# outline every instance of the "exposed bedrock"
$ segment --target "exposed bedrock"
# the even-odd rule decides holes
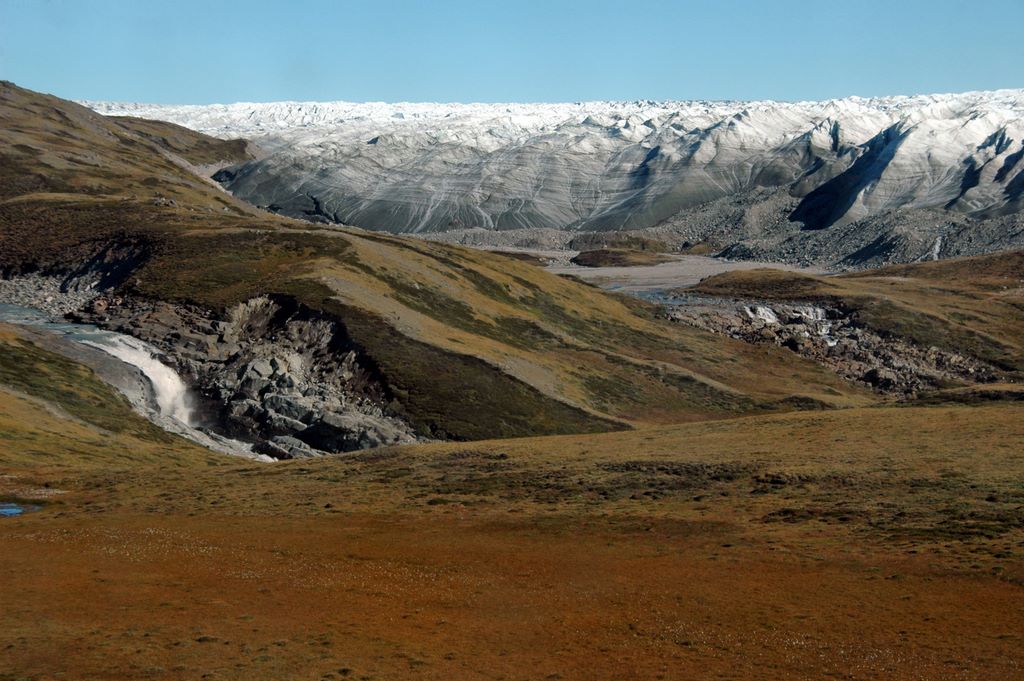
[[[201,308],[103,295],[92,300],[81,315],[83,319],[144,340],[166,352],[167,359],[196,391],[209,428],[228,436],[256,442],[255,451],[277,458],[299,458],[326,452],[342,452],[417,440],[411,427],[390,411],[390,396],[371,361],[361,355],[340,324],[286,297],[258,297],[236,306],[219,316]]]
[[[881,393],[910,397],[924,391],[964,384],[994,382],[1002,375],[999,369],[968,355],[933,347],[924,347],[902,338],[881,334],[861,323],[856,312],[812,302],[781,303],[752,300],[729,300],[691,295],[678,300],[670,307],[669,316],[674,320],[752,343],[782,346],[823,365],[848,379],[864,384]]]

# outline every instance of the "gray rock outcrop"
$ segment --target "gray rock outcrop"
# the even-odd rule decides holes
[[[841,376],[869,387],[880,393],[909,397],[928,390],[963,383],[982,383],[998,380],[999,370],[971,356],[934,347],[923,347],[903,338],[882,335],[860,323],[855,315],[841,309],[810,302],[781,303],[750,300],[728,300],[688,294],[677,297],[668,308],[670,319],[751,343],[781,346],[830,368]]]
[[[337,322],[285,298],[258,297],[236,306],[220,319],[207,310],[174,304],[100,296],[93,300],[81,315],[86,320],[140,338],[163,350],[178,372],[195,388],[203,407],[196,412],[208,414],[206,427],[233,438],[255,440],[254,451],[278,458],[298,458],[417,441],[412,428],[389,409],[390,398],[371,364],[365,360]]]

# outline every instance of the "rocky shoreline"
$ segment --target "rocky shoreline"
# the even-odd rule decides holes
[[[54,318],[61,318],[83,308],[100,293],[93,284],[80,287],[69,286],[65,278],[35,273],[31,273],[9,278],[0,278],[0,303],[35,309],[44,312]]]

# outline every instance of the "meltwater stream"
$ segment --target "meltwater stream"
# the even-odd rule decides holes
[[[98,350],[135,369],[145,380],[145,385],[135,386],[112,384],[129,399],[134,408],[163,429],[176,433],[208,448],[225,453],[259,459],[267,458],[253,453],[249,444],[223,437],[198,427],[187,386],[177,373],[159,359],[160,352],[146,343],[130,336],[100,329],[94,326],[54,320],[45,313],[35,309],[0,303],[0,321],[28,327],[59,336],[79,345]]]

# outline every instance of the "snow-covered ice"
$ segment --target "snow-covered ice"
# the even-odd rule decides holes
[[[283,213],[397,232],[436,231],[458,228],[512,229],[545,227],[594,230],[648,227],[701,203],[766,188],[779,188],[802,201],[793,216],[812,230],[902,208],[939,208],[980,217],[1020,211],[1024,196],[1024,89],[955,94],[838,99],[820,102],[651,101],[521,104],[290,102],[185,106],[84,102],[101,113],[167,120],[223,138],[246,137],[258,142],[268,154],[240,170],[226,183],[237,195],[259,205],[276,205]]]

